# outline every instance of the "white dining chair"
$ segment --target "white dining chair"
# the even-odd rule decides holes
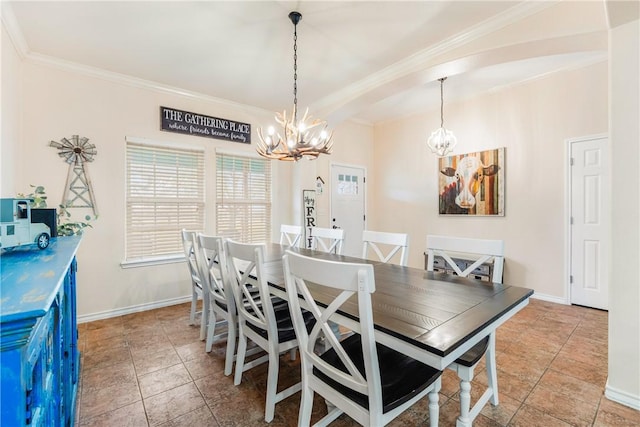
[[[183,229],[181,233],[182,244],[191,282],[192,294],[190,310],[190,325],[195,325],[196,321],[196,316],[200,314],[200,339],[205,340],[206,321],[207,321],[205,313],[207,312],[208,306],[204,297],[204,287],[199,272],[196,256],[196,236],[197,232]],[[202,299],[202,310],[197,309],[198,299]]]
[[[226,261],[224,253],[224,238],[216,236],[210,236],[198,233],[197,238],[198,246],[197,257],[200,276],[204,281],[205,294],[209,301],[209,311],[207,315],[206,340],[205,348],[206,352],[211,352],[213,343],[225,339],[227,344],[226,349],[224,374],[228,376],[232,373],[237,335],[237,316],[235,304],[235,300],[231,286],[227,284],[229,279],[226,269]],[[226,322],[227,328],[226,332],[215,334],[216,329],[222,327]]]
[[[331,253],[342,254],[343,244],[345,236],[345,232],[344,229],[337,229],[317,227],[312,227],[310,232],[312,239],[312,249]]]
[[[312,249],[341,255],[342,251],[345,233],[344,229],[332,228],[313,227],[310,232],[312,239]],[[341,338],[343,334],[338,324],[331,322],[330,323],[333,334],[339,338]],[[324,342],[324,338],[321,337],[320,342]]]
[[[489,335],[447,367],[457,372],[460,379],[460,420],[470,425],[489,399],[494,406],[499,404],[496,358],[495,351],[495,331]],[[427,235],[427,271],[434,271],[434,260],[435,256],[441,256],[452,270],[459,276],[466,277],[482,264],[493,260],[493,266],[492,283],[502,283],[504,259],[504,240],[497,240],[475,239],[445,236]],[[474,376],[474,369],[482,358],[483,354],[485,357],[488,385],[486,390],[470,410],[470,382]],[[477,260],[462,270],[451,256],[456,254],[467,254],[476,256]]]
[[[282,245],[286,245],[292,247],[298,247],[300,243],[302,236],[302,227],[295,225],[282,224],[280,230],[280,239],[279,243]]]
[[[362,235],[363,245],[363,251],[362,258],[367,259],[370,248],[374,252],[380,261],[387,263],[391,262],[394,258],[398,260],[397,265],[406,266],[408,261],[408,251],[409,239],[408,234],[402,233],[394,233],[364,230]]]
[[[298,422],[298,426],[309,426],[315,392],[321,396],[332,405],[327,415],[318,422],[315,426],[326,426],[344,412],[361,425],[372,426],[384,426],[427,395],[429,400],[430,426],[437,426],[439,412],[438,395],[441,385],[441,372],[406,355],[376,342],[374,334],[371,295],[375,290],[373,265],[337,262],[308,257],[287,251],[283,258],[286,288],[301,356],[302,393]],[[355,333],[340,341],[331,332],[330,320],[343,305],[357,304],[358,320],[352,327]],[[315,342],[324,333],[328,350],[319,355],[315,353]],[[312,313],[316,322],[311,330],[301,313],[301,304]],[[313,299],[312,291],[324,297],[319,303]]]
[[[239,334],[234,381],[234,385],[240,385],[244,372],[268,361],[265,421],[270,422],[274,419],[275,405],[301,389],[301,382],[299,382],[277,393],[279,354],[297,349],[298,343],[292,323],[289,307],[285,300],[277,299],[277,304],[272,298],[265,278],[264,265],[264,254],[265,246],[261,244],[247,244],[225,240],[225,253],[234,291],[239,323]],[[268,353],[264,356],[245,362],[248,339]],[[306,311],[305,316],[311,323],[313,316]]]

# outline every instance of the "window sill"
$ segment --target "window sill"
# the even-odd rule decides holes
[[[151,266],[185,262],[185,257],[182,253],[178,255],[170,255],[159,257],[128,261],[122,261],[120,264],[121,268],[125,269]]]

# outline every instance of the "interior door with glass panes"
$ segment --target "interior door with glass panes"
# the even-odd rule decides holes
[[[331,186],[330,227],[345,229],[345,239],[343,245],[343,255],[360,257],[362,253],[362,233],[365,227],[366,216],[365,207],[365,171],[364,167],[331,164]]]

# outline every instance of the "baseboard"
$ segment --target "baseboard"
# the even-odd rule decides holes
[[[554,303],[565,305],[570,305],[569,301],[566,298],[543,294],[537,292],[533,292],[535,293],[530,297],[532,298],[541,300]]]
[[[119,309],[105,311],[84,315],[79,315],[77,319],[77,323],[83,323],[116,317],[124,315],[146,311],[178,304],[191,301],[191,295],[149,303],[126,307]]]
[[[612,401],[613,401],[637,410],[640,410],[640,396],[631,394],[614,388],[609,385],[607,380],[607,384],[605,388],[605,397]]]

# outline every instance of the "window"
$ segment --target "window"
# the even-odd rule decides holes
[[[248,243],[270,242],[271,236],[271,165],[268,160],[247,156],[233,155],[218,151],[216,155],[216,230],[219,235]]]
[[[137,261],[169,257],[183,252],[180,231],[183,229],[204,230],[204,151],[196,149],[171,147],[127,137],[126,188],[126,252],[125,257],[127,261]]]
[[[16,206],[17,206],[17,218],[20,219],[25,219],[28,217],[27,213],[28,211],[26,202],[18,202]]]

